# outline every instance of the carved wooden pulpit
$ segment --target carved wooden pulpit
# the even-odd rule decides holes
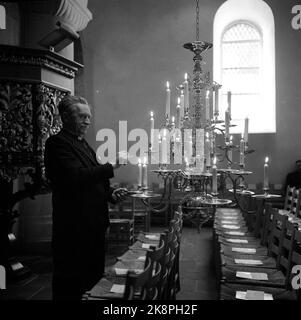
[[[81,65],[62,56],[52,51],[29,49],[11,46],[0,45],[0,265],[4,265],[7,272],[8,280],[18,278],[25,275],[26,271],[22,264],[17,262],[13,248],[15,237],[12,231],[12,227],[19,213],[14,208],[19,201],[27,197],[33,197],[38,194],[50,192],[44,173],[44,150],[45,142],[49,136],[58,132],[61,127],[61,123],[57,108],[58,103],[64,95],[72,92],[73,84],[73,79]],[[22,176],[27,176],[22,190],[13,191],[13,181]]]

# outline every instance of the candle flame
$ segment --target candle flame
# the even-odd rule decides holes
[[[217,161],[216,155],[213,160],[213,165],[216,165]]]
[[[188,74],[186,72],[184,76],[185,80],[189,79],[188,78]]]
[[[184,95],[184,91],[182,89],[181,91],[181,95],[183,96]]]
[[[265,159],[265,163],[266,165],[269,161],[269,157],[266,157]]]
[[[172,116],[172,122],[175,122],[175,118],[176,117]]]
[[[210,92],[208,89],[206,92],[206,97],[208,100]]]
[[[177,100],[178,105],[180,105],[181,100],[179,96]]]
[[[153,117],[154,115],[153,111],[150,111],[150,116]]]
[[[145,155],[144,159],[144,163],[146,166],[147,162],[147,157]]]
[[[233,137],[233,135],[230,136],[230,140],[232,143]]]
[[[166,84],[167,89],[171,88],[170,87],[169,81],[167,81]]]
[[[141,158],[138,158],[138,165],[141,165]]]
[[[206,138],[209,139],[209,132],[206,132]]]

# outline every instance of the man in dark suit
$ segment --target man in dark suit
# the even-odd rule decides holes
[[[53,223],[52,245],[54,270],[52,287],[54,300],[71,299],[79,300],[84,292],[90,289],[101,277],[104,271],[105,259],[105,235],[109,224],[108,201],[115,203],[123,199],[126,194],[126,189],[112,189],[108,180],[114,176],[114,170],[120,166],[118,160],[115,165],[109,164],[99,164],[95,153],[85,140],[84,137],[90,124],[91,116],[90,108],[85,98],[70,95],[66,97],[59,103],[58,108],[63,125],[62,131],[46,140],[45,159],[46,176],[50,181],[52,189]]]

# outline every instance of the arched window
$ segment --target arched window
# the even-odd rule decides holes
[[[6,11],[4,6],[2,5],[0,5],[0,29],[6,29]]]
[[[249,129],[251,133],[276,132],[275,105],[275,62],[274,21],[272,11],[264,1],[260,0],[228,0],[219,8],[215,16],[214,23],[214,80],[223,85],[220,91],[221,97],[220,113],[222,118],[227,107],[227,91],[231,91],[232,95],[231,108],[233,123],[238,126],[231,128],[232,133],[241,133],[243,129],[244,118],[249,116],[250,122]]]

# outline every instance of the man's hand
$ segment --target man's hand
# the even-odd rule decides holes
[[[125,188],[118,188],[114,190],[112,194],[112,199],[117,202],[123,201],[128,193],[128,190]]]

